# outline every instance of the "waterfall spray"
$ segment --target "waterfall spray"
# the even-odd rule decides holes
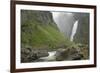
[[[73,25],[74,21],[75,23],[74,14],[70,12],[52,12],[54,22],[56,23],[58,28],[59,28],[60,32],[64,34],[64,36],[70,39],[70,36],[72,32]]]
[[[75,35],[77,30],[78,24],[78,19],[74,24],[73,26],[71,35],[70,40],[73,41]]]

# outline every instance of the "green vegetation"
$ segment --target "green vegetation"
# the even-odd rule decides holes
[[[31,46],[33,48],[38,48],[36,49],[41,48],[45,48],[50,49],[48,48],[52,49],[65,46],[66,47],[71,45],[73,43],[68,39],[66,39],[68,38],[64,36],[58,29],[55,23],[53,22],[52,17],[50,12],[46,12],[42,13],[44,12],[34,11],[27,11],[23,10],[22,13],[22,17],[21,15],[22,20],[21,27],[21,41],[22,47],[29,46]],[[44,18],[45,20],[44,22],[43,20]],[[39,18],[42,17],[42,19]],[[43,15],[44,14],[46,15]],[[45,25],[44,23],[45,22]]]
[[[75,36],[74,42],[71,42],[70,39],[66,38],[68,37],[64,35],[64,34],[60,32],[57,26],[53,20],[52,15],[49,11],[41,11],[25,10],[21,10],[21,61],[22,63],[31,62],[40,62],[51,61],[55,61],[72,60],[76,60],[89,59],[89,55],[88,38],[88,32],[90,31],[87,31],[89,26],[86,24],[88,24],[86,20],[88,20],[88,17],[85,21],[85,16],[83,21],[83,14],[81,17],[81,14],[79,15],[80,19],[80,23],[79,21],[80,26],[78,27],[77,34]],[[49,53],[47,52],[50,52],[51,50],[51,52],[56,51],[55,55],[50,57],[49,57]],[[48,57],[49,58],[44,59],[42,58],[44,57]]]

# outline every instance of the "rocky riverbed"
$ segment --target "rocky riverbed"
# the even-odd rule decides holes
[[[89,58],[88,53],[88,47],[86,46],[80,46],[77,48],[73,47],[67,48],[60,48],[56,50],[52,50],[52,51],[45,49],[42,50],[38,49],[26,48],[22,48],[21,53],[21,62],[25,63],[28,62],[41,62],[56,61],[64,61],[73,60],[77,60],[88,59]]]

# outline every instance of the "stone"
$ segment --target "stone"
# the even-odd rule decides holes
[[[21,49],[21,62],[34,62],[40,58],[40,57],[44,57],[49,55],[47,51],[39,50],[35,50],[31,48],[25,48]]]
[[[83,56],[84,55],[80,54],[79,50],[78,52],[77,49],[72,47],[73,48],[64,49],[60,48],[62,49],[58,49],[56,55],[55,53],[56,59],[57,61],[70,60],[81,60]]]

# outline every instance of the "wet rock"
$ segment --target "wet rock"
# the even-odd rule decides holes
[[[41,57],[43,57],[48,56],[48,52],[47,51],[35,50],[31,49],[33,48],[22,48],[21,51],[21,62],[34,62],[40,58]]]
[[[81,60],[83,56],[81,53],[80,55],[80,53],[76,48],[72,47],[73,48],[63,49],[62,48],[57,50],[56,55],[55,53],[56,59],[57,61],[70,60]]]
[[[40,50],[36,52],[36,53],[39,58],[41,57],[45,57],[49,55],[47,51],[44,50]]]
[[[55,55],[56,56],[56,60],[59,61],[64,60],[68,55],[68,51],[65,49],[61,49],[63,48],[59,49],[58,49]]]
[[[32,48],[22,48],[21,51],[21,62],[31,62],[39,58],[37,56],[36,54],[37,53],[35,53],[30,49]]]

